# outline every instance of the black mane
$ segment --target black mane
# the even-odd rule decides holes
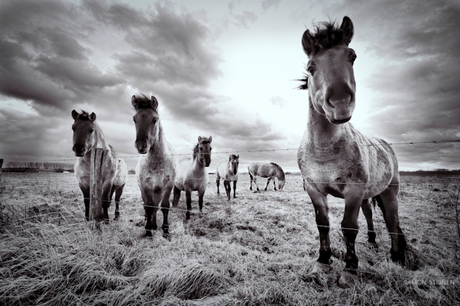
[[[78,115],[78,119],[83,120],[90,120],[90,114],[87,112],[83,110],[80,111],[83,113],[79,114]]]
[[[139,95],[134,95],[133,98],[134,96],[133,102],[136,103],[137,103],[137,108],[140,109],[152,108],[152,106],[151,101],[149,97],[143,94]]]
[[[315,33],[310,33],[312,37],[314,44],[314,48],[313,53],[315,53],[322,49],[328,49],[343,43],[344,34],[342,29],[338,27],[335,21],[330,21],[326,22],[320,22],[314,26]]]

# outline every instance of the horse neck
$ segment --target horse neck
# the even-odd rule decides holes
[[[94,123],[93,142],[93,147],[91,148],[101,148],[105,149],[110,150],[110,146],[107,141],[106,141],[103,133],[101,129],[97,123]]]
[[[200,163],[199,160],[199,153],[197,153],[193,158],[193,159],[192,163],[194,172],[204,172],[205,168],[204,164]]]
[[[158,133],[153,142],[150,146],[150,151],[149,149],[148,155],[156,159],[165,157],[165,154],[169,154],[168,148],[163,129],[160,121],[158,121]]]
[[[309,114],[306,133],[308,133],[308,140],[312,145],[316,146],[325,147],[329,147],[344,137],[344,135],[348,129],[350,123],[337,124],[333,124],[328,121],[325,115],[319,113],[314,109],[312,100],[310,96],[309,101]]]

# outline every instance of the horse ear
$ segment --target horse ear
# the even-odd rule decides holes
[[[346,16],[344,16],[342,24],[339,28],[343,31],[343,35],[342,42],[346,44],[347,46],[351,41],[353,37],[354,31],[354,29],[353,24],[350,18]]]
[[[302,37],[302,44],[304,51],[305,52],[307,56],[309,56],[311,55],[313,50],[314,50],[314,40],[308,29],[304,32],[304,33]]]
[[[239,153],[237,156],[236,154],[236,158],[239,159]]]
[[[213,142],[212,141],[212,137],[211,135],[208,139],[209,143]]]
[[[201,142],[203,138],[200,136],[199,135],[198,139],[199,144]]]
[[[93,112],[92,112],[89,117],[91,121],[95,121],[96,119],[96,114]]]
[[[80,115],[74,110],[72,110],[71,115],[72,113],[72,117],[75,121],[78,117]]]
[[[158,106],[158,102],[156,98],[153,96],[151,96],[151,104],[153,109],[156,110]]]
[[[134,94],[131,99],[131,103],[133,107],[137,110],[137,108],[138,104],[136,100],[136,96]]]

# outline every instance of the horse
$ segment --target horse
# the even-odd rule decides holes
[[[135,125],[136,133],[135,147],[140,155],[136,168],[138,183],[143,201],[146,219],[145,232],[146,237],[152,237],[152,230],[157,230],[156,214],[161,204],[161,210],[163,214],[163,221],[162,228],[164,238],[169,238],[169,230],[168,215],[170,207],[169,199],[173,187],[176,174],[176,160],[172,146],[167,142],[158,112],[158,100],[152,95],[150,99],[144,95],[133,95],[131,99],[131,103],[136,112],[133,118]]]
[[[372,208],[368,199],[375,199],[382,211],[391,239],[391,259],[408,267],[410,266],[407,255],[407,243],[399,224],[397,195],[399,191],[400,181],[397,158],[391,146],[381,139],[367,137],[354,127],[350,122],[355,106],[355,96],[356,86],[353,69],[353,64],[357,57],[355,51],[349,47],[354,31],[353,23],[349,17],[345,16],[340,27],[336,26],[334,22],[326,22],[317,26],[313,35],[307,28],[301,39],[303,49],[309,60],[306,66],[306,75],[299,89],[308,89],[309,109],[307,124],[297,155],[298,165],[307,184],[306,189],[314,207],[320,238],[319,257],[313,269],[313,274],[330,271],[331,250],[330,245],[327,194],[345,199],[345,210],[341,226],[346,246],[345,268],[339,280],[339,285],[343,287],[351,286],[357,278],[358,258],[355,252],[355,241],[358,231],[358,215],[361,206],[367,219],[369,228],[369,241],[375,242],[372,221]]]
[[[191,203],[191,191],[198,191],[199,203],[199,208],[201,213],[203,206],[203,199],[208,180],[208,174],[205,168],[210,166],[211,160],[211,149],[212,137],[207,138],[199,136],[197,145],[193,148],[193,158],[184,160],[179,163],[174,184],[174,191],[173,206],[177,207],[180,197],[181,191],[185,191],[186,195],[186,202],[187,208],[186,215],[186,219],[190,219]]]
[[[72,149],[77,157],[74,170],[79,186],[84,196],[85,212],[86,220],[89,220],[90,198],[90,176],[91,152],[93,148],[103,148],[109,152],[102,166],[102,203],[103,213],[102,217],[107,223],[109,219],[108,211],[114,192],[115,194],[115,220],[119,219],[119,203],[126,181],[128,172],[126,163],[122,158],[118,158],[116,153],[112,146],[107,143],[101,130],[96,121],[96,113],[89,114],[83,110],[81,114],[74,110],[71,113],[74,120],[72,127],[73,133],[73,145]]]
[[[275,184],[275,176],[278,180],[278,189],[281,190],[284,188],[285,182],[285,174],[282,168],[276,163],[271,162],[266,164],[258,163],[251,163],[248,167],[248,173],[250,177],[250,190],[252,190],[253,181],[256,186],[258,192],[259,190],[256,180],[256,176],[260,176],[266,178],[268,178],[265,190],[266,191],[271,180],[273,179],[274,191],[278,190]]]
[[[231,197],[231,182],[233,182],[233,197],[236,198],[236,186],[238,179],[239,153],[238,155],[230,154],[228,161],[223,161],[219,163],[216,169],[216,176],[217,194],[220,194],[219,189],[220,179],[222,178],[224,181],[224,185],[228,199],[229,201]]]

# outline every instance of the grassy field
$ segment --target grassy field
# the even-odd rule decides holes
[[[318,255],[319,241],[311,202],[303,188],[300,175],[288,175],[284,191],[250,192],[248,175],[240,174],[236,199],[227,202],[225,194],[216,195],[215,177],[211,174],[202,215],[197,212],[197,195],[192,195],[194,213],[190,221],[185,222],[185,198],[183,194],[178,208],[170,213],[171,241],[164,239],[160,230],[151,238],[143,238],[144,214],[139,190],[134,176],[130,175],[121,203],[121,219],[102,226],[101,233],[85,220],[83,199],[73,174],[51,173],[2,173],[0,187],[0,305],[348,305],[460,305],[459,235],[457,231],[456,211],[460,178],[432,177],[402,177],[400,200],[400,222],[408,241],[420,257],[420,265],[417,271],[411,271],[391,262],[389,254],[389,238],[380,210],[374,212],[379,249],[370,249],[367,244],[365,217],[360,213],[357,252],[359,259],[359,282],[349,289],[340,289],[336,283],[344,266],[345,249],[340,229],[343,207],[342,200],[330,197],[331,242],[333,250],[333,271],[320,277],[312,277],[310,272]],[[112,220],[114,214],[112,205],[109,213]]]

